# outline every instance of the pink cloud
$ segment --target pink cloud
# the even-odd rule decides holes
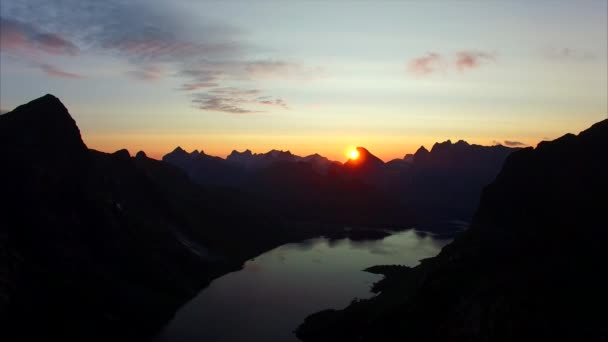
[[[43,64],[39,66],[47,75],[55,77],[73,79],[78,79],[83,78],[83,76],[78,74],[69,72],[62,70],[57,67],[47,64]]]
[[[140,68],[141,69],[128,71],[126,74],[136,79],[143,81],[155,81],[159,79],[164,75],[164,71],[160,67],[154,66],[144,66]]]
[[[200,90],[198,89],[210,88],[219,86],[219,84],[218,83],[208,82],[201,82],[199,83],[186,83],[182,85],[179,89],[180,90],[187,91]]]
[[[456,53],[454,57],[447,57],[438,53],[430,52],[423,56],[411,60],[408,64],[408,71],[413,74],[420,76],[426,76],[434,73],[438,71],[447,71],[453,67],[460,71],[464,71],[468,69],[473,69],[478,67],[485,62],[495,60],[495,55],[491,53],[476,51],[461,51]]]
[[[495,56],[492,54],[483,52],[467,51],[462,51],[457,53],[456,58],[455,64],[457,69],[461,71],[468,69],[472,69],[480,66],[481,62],[491,61],[495,60]]]
[[[68,55],[73,56],[78,54],[79,50],[77,46],[71,42],[53,33],[44,32],[31,25],[10,19],[0,18],[0,48],[3,50],[8,50],[28,54],[36,54],[40,51],[54,55]]]
[[[430,74],[438,70],[441,66],[441,61],[442,57],[438,53],[430,52],[425,56],[416,58],[409,62],[408,66],[408,70],[412,73],[421,76]]]

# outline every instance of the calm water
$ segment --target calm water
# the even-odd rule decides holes
[[[418,264],[418,260],[436,255],[449,240],[438,240],[429,235],[420,235],[411,230],[394,234],[381,240],[369,241],[353,241],[346,239],[330,241],[324,238],[311,239],[303,242],[283,245],[246,262],[242,270],[228,274],[215,280],[194,299],[183,307],[157,340],[159,342],[281,342],[298,341],[292,332],[309,314],[328,308],[343,308],[354,298],[368,298],[374,295],[368,291],[372,284],[383,276],[360,271],[370,266],[385,264],[401,264],[411,266]]]

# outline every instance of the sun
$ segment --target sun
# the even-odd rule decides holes
[[[348,151],[348,155],[350,159],[355,160],[359,157],[359,152],[355,149]]]

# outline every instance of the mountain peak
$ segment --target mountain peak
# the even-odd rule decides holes
[[[464,140],[459,140],[453,145],[458,146],[464,146],[462,147],[470,146],[470,144]]]
[[[420,153],[422,154],[430,152],[423,146],[419,146],[421,147],[417,150],[415,154],[419,154]]]
[[[430,153],[424,146],[421,146],[415,153],[412,159],[412,161],[416,162],[417,163],[425,162],[429,157]]]
[[[370,152],[366,148],[362,147],[356,147],[356,149],[359,154],[356,159],[349,159],[344,165],[345,167],[350,168],[372,168],[380,166],[384,164],[384,162]]]
[[[440,143],[438,142],[434,144],[430,152],[433,153],[441,151],[446,150],[452,147],[452,143],[449,139],[445,141]]]
[[[86,146],[82,140],[78,127],[66,108],[57,97],[48,94],[27,103],[19,106],[12,111],[0,116],[0,142],[16,144],[36,150],[52,150],[64,154],[75,152],[80,153],[86,151]]]

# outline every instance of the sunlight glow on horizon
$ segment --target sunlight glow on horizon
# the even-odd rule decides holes
[[[316,153],[343,163],[350,153],[343,147],[362,146],[384,161],[403,157],[423,146],[430,150],[435,142],[464,140],[472,144],[514,143],[532,146],[543,140],[551,140],[568,133],[577,134],[608,115],[608,1],[548,2],[373,2],[295,2],[285,6],[273,1],[227,2],[161,1],[123,3],[114,0],[96,8],[86,2],[47,2],[40,0],[1,0],[2,28],[0,35],[0,111],[7,111],[50,92],[65,104],[81,130],[82,137],[88,147],[109,153],[126,147],[133,155],[140,150],[158,160],[178,146],[225,158],[232,150],[265,153],[275,148],[303,156]],[[119,13],[138,13],[134,16],[115,16]]]

